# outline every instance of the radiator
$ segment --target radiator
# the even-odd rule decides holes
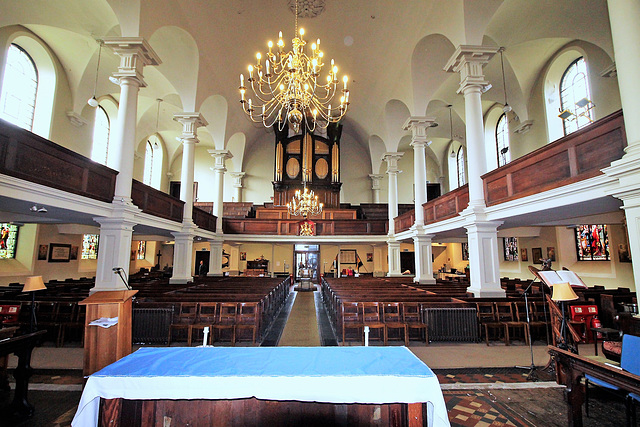
[[[479,338],[476,308],[425,308],[425,315],[428,327],[429,341],[477,342]]]
[[[133,315],[132,338],[134,344],[167,344],[168,340],[168,335],[173,313],[173,308],[133,308]]]

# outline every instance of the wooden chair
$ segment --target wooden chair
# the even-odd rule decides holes
[[[428,325],[423,320],[420,303],[414,303],[406,302],[402,304],[403,319],[407,329],[407,343],[410,339],[412,329],[418,331],[418,338],[420,339],[424,338],[425,344],[429,344],[428,337]]]
[[[381,307],[379,302],[361,302],[363,324],[365,327],[368,326],[370,330],[378,330],[379,334],[378,338],[383,341],[384,345],[387,345],[386,327],[383,321],[380,313]],[[363,345],[364,343],[364,333],[363,335]],[[369,337],[371,340],[371,333]]]
[[[347,330],[352,329],[357,330],[357,338],[359,342],[363,334],[363,330],[364,326],[359,305],[357,302],[343,302],[341,314],[342,321],[341,325],[342,329],[342,344],[346,344],[347,334]]]
[[[220,333],[220,338],[222,338],[222,332],[226,330],[230,331],[230,341],[232,346],[235,346],[236,334],[237,303],[220,303],[218,311],[218,319],[216,323],[212,325],[213,329],[211,337],[211,343],[215,342],[215,330]]]
[[[238,341],[242,334],[240,332],[243,330],[252,330],[252,343],[256,344],[256,337],[259,330],[259,304],[255,301],[250,303],[238,303],[238,312],[236,324],[236,341]]]
[[[210,328],[209,342],[211,342],[211,335],[213,332],[213,325],[217,319],[217,311],[218,303],[199,303],[195,322],[188,327],[188,332],[187,345],[192,346],[193,330],[204,330],[205,326]]]
[[[77,329],[80,327],[76,322],[76,311],[78,307],[77,303],[73,302],[57,302],[57,321],[59,325],[56,346],[63,346],[67,329]],[[83,324],[81,328],[85,328]]]
[[[510,346],[511,331],[515,332],[521,330],[526,344],[529,344],[528,326],[526,321],[519,321],[514,312],[514,305],[510,302],[495,302],[496,310],[496,317],[497,321],[505,325],[505,344]]]
[[[58,307],[56,303],[52,301],[40,301],[36,303],[36,316],[38,329],[47,329],[49,335],[57,348],[58,344],[58,339],[59,331],[61,326],[57,319],[57,311]]]
[[[476,302],[477,314],[480,336],[481,338],[484,334],[486,345],[489,345],[490,330],[498,330],[503,332],[503,337],[507,334],[505,325],[497,321],[495,306],[494,302]],[[498,335],[499,339],[500,335]]]
[[[396,302],[394,303],[383,303],[383,321],[386,328],[385,332],[387,343],[393,334],[389,334],[389,331],[397,330],[400,331],[399,338],[400,339],[404,340],[405,347],[409,345],[408,340],[407,326],[402,316],[401,304]]]
[[[175,315],[169,328],[168,339],[168,346],[170,346],[172,337],[172,332],[175,330],[186,330],[188,335],[189,327],[196,321],[197,315],[198,303],[183,302],[178,305],[178,311]]]

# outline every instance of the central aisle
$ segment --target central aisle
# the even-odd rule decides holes
[[[320,346],[320,337],[318,329],[318,322],[316,316],[316,311],[314,297],[314,292],[297,292],[295,296],[295,300],[288,319],[281,336],[278,346],[308,346],[306,347]]]

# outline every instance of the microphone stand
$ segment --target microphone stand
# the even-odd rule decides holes
[[[132,290],[131,286],[130,286],[125,278],[122,273],[123,269],[121,268],[115,268],[114,270],[114,274],[117,274],[123,282],[126,287],[128,290]]]
[[[528,382],[529,381],[535,381],[539,380],[536,373],[536,367],[534,361],[534,357],[532,339],[530,328],[530,312],[528,302],[528,293],[534,283],[538,279],[534,275],[534,278],[529,284],[527,288],[523,292],[525,304],[526,319],[527,325],[527,331],[530,351],[531,361],[531,366],[516,366],[516,368],[523,369],[529,369],[529,372],[526,378]]]

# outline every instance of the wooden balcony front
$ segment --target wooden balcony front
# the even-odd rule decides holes
[[[316,219],[337,220],[355,220],[357,217],[357,211],[354,209],[325,209],[318,215],[310,215],[309,218],[315,221]],[[296,220],[295,216],[291,215],[286,207],[258,207],[256,210],[256,219],[287,219]]]
[[[133,179],[132,186],[131,197],[134,204],[139,207],[142,211],[151,215],[182,223],[184,206],[184,202],[156,189],[146,185]]]
[[[223,233],[228,234],[279,235],[299,235],[299,226],[300,220],[272,219],[233,219],[223,218]],[[316,235],[321,236],[344,235],[386,235],[388,231],[387,220],[314,220],[316,227]]]
[[[433,223],[455,217],[467,207],[469,202],[469,196],[468,185],[464,185],[424,204],[423,205],[425,224]]]
[[[482,176],[486,206],[490,206],[549,190],[590,178],[602,174],[601,169],[610,166],[611,162],[621,158],[627,145],[622,112],[618,111],[582,129],[534,151]]]
[[[0,119],[0,173],[74,194],[87,197],[105,202],[111,202],[114,196],[116,177],[118,172],[95,162],[55,143]]]
[[[214,232],[216,231],[216,225],[217,217],[204,210],[195,206],[193,207],[192,216],[193,222],[199,227],[206,230]]]
[[[400,215],[394,219],[394,225],[395,233],[403,232],[409,229],[415,222],[415,210],[410,210]]]

